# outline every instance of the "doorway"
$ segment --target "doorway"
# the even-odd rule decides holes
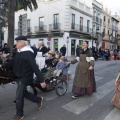
[[[76,40],[71,40],[71,55],[75,55],[76,47]]]
[[[54,39],[54,52],[58,51],[58,39]]]

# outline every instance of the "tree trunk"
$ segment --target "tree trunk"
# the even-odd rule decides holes
[[[11,50],[11,53],[13,48],[14,42],[14,34],[15,20],[15,7],[16,3],[15,5],[15,0],[9,0],[8,7],[9,11],[8,16],[8,44]]]

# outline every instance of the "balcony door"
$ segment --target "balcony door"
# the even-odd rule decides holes
[[[80,31],[83,31],[83,17],[80,17]]]
[[[91,32],[89,31],[90,29],[90,20],[87,20],[87,32]]]
[[[30,32],[30,20],[31,19],[27,20],[27,32]]]
[[[40,17],[39,20],[39,30],[44,30],[44,17]]]
[[[53,25],[54,29],[58,29],[59,27],[59,14],[54,14],[54,24]]]
[[[75,14],[72,14],[72,23],[71,28],[74,29],[75,29]]]

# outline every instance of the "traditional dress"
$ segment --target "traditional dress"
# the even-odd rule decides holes
[[[87,49],[84,51],[85,50],[81,50],[80,55],[80,57],[78,57],[70,63],[72,64],[76,64],[74,63],[79,62],[76,69],[74,80],[72,92],[77,95],[90,94],[94,93],[95,91],[96,93],[96,86],[94,74],[94,69],[90,70],[89,69],[90,66],[94,67],[94,60],[93,56],[92,51],[91,49]]]

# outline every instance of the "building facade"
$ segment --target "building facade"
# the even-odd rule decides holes
[[[108,10],[108,8],[103,8],[102,13],[102,46],[101,44],[102,49],[111,49],[110,41],[111,41],[112,27],[111,16],[112,18],[111,13],[112,12]]]
[[[92,1],[93,11],[93,18],[92,22],[93,34],[93,38],[96,42],[96,46],[97,48],[101,47],[102,41],[102,11],[103,5],[102,4],[95,0]]]
[[[89,1],[89,5],[85,4],[86,3],[81,0],[46,0],[38,0],[38,9],[32,12],[31,13],[28,9],[27,11],[21,10],[15,13],[15,37],[19,35],[26,35],[31,45],[36,44],[37,47],[39,41],[43,41],[45,45],[46,46],[50,46],[51,50],[55,51],[59,51],[61,47],[65,44],[67,48],[67,54],[68,56],[75,55],[76,53],[76,47],[78,44],[81,48],[82,46],[82,42],[85,41],[89,41],[89,47],[95,46],[95,42],[93,41],[92,40],[92,12],[92,0],[91,3]],[[4,35],[7,35],[7,31],[6,34]],[[6,39],[7,41],[7,36]]]
[[[112,50],[117,48],[118,44],[118,29],[119,21],[117,17],[113,16],[112,17],[111,19],[112,23],[112,31],[110,45]]]

